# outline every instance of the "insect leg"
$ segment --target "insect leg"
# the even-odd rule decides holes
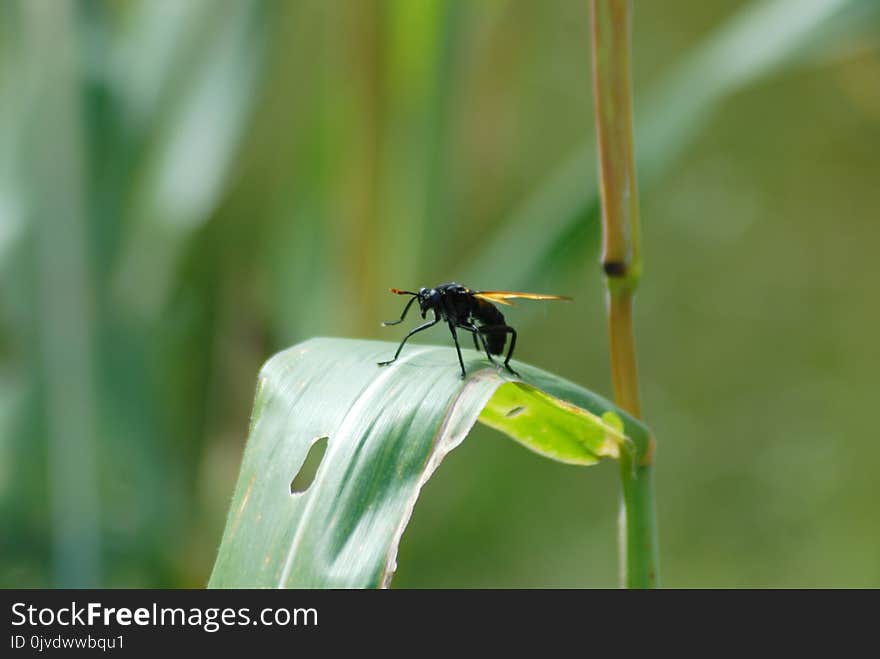
[[[462,373],[462,379],[466,378],[466,372],[457,336],[456,328],[454,323],[450,320],[448,324],[454,341],[460,364]]]
[[[430,321],[419,326],[410,331],[404,338],[400,344],[394,356],[391,360],[383,362],[379,362],[378,365],[383,366],[388,365],[396,361],[404,345],[409,338],[416,333],[426,329],[438,323],[439,319],[435,314],[434,320]]]
[[[480,332],[504,331],[511,334],[511,342],[504,363],[505,368],[510,372],[518,377],[520,375],[509,366],[509,362],[512,356],[515,347],[517,334],[515,329],[507,325],[493,325],[491,326],[484,326],[480,328]]]
[[[460,323],[456,323],[456,327],[470,332],[473,338],[475,349],[479,352],[480,348],[477,337],[477,332],[474,328],[469,325]]]
[[[479,339],[482,344],[488,358],[491,363],[496,364],[489,350],[485,335],[481,333],[480,328],[473,325],[463,324],[459,323],[457,327],[465,330],[471,332],[474,339],[475,347],[478,352],[480,349],[477,340],[478,335]]]
[[[416,299],[416,297],[412,297],[406,304],[399,320],[393,321],[386,321],[382,323],[382,326],[390,326],[400,324],[404,319],[413,303]]]
[[[511,335],[511,343],[507,355],[505,359],[504,366],[513,374],[519,377],[519,374],[514,371],[509,365],[509,362],[512,356],[515,347],[517,334],[515,329],[507,325],[507,329]]]

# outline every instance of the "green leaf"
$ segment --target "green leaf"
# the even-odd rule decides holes
[[[649,434],[644,426],[602,398],[570,382],[525,364],[515,363],[522,380],[492,366],[475,350],[463,350],[468,377],[462,381],[453,347],[407,345],[397,363],[383,368],[376,364],[393,356],[396,343],[317,338],[290,348],[269,360],[261,371],[247,446],[210,587],[387,587],[396,565],[397,548],[421,488],[448,452],[460,444],[477,420],[501,431],[541,455],[571,464],[594,464],[604,457],[617,457],[621,450],[641,452]],[[326,450],[309,487],[301,493],[293,483],[314,444],[327,437]]]

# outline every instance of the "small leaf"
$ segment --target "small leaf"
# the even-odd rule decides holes
[[[645,447],[649,433],[642,425],[604,399],[572,383],[525,364],[515,364],[522,381],[494,368],[479,352],[463,350],[469,377],[462,381],[454,348],[418,345],[407,346],[397,362],[384,368],[376,364],[394,354],[395,343],[320,338],[309,340],[274,356],[262,369],[248,443],[210,587],[387,587],[396,565],[397,548],[421,488],[448,452],[460,444],[477,420],[498,429],[539,454],[567,463],[588,465],[619,454],[621,447]],[[321,437],[329,438],[312,483],[292,495],[292,479],[302,468],[313,444]]]

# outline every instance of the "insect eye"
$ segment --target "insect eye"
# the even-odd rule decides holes
[[[425,287],[421,287],[419,290],[419,295],[422,296],[427,292],[427,289]]]

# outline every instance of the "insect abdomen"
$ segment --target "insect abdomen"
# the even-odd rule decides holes
[[[486,332],[487,344],[491,354],[499,355],[503,354],[506,340],[506,332],[502,331]]]
[[[502,313],[492,304],[478,299],[478,303],[473,315],[480,325],[487,326],[506,325],[505,319]],[[505,331],[491,331],[483,332],[487,340],[488,349],[491,354],[503,354],[507,335]]]

